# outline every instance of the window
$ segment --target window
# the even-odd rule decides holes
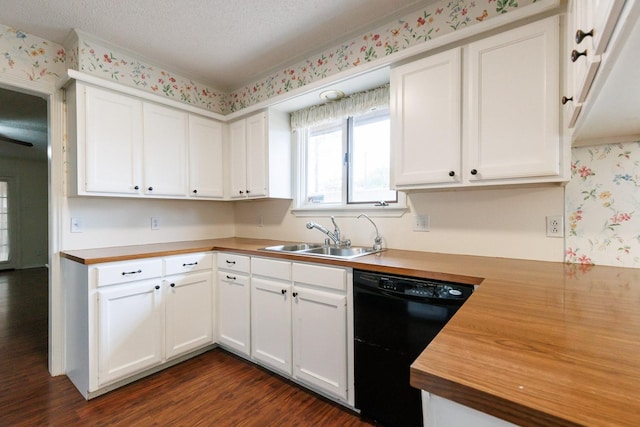
[[[299,208],[339,208],[351,205],[385,205],[398,202],[398,193],[390,188],[390,131],[389,110],[385,108],[345,119],[303,129],[300,141],[300,195]]]
[[[9,192],[8,194],[9,186],[7,181],[0,181],[0,262],[8,262],[10,253],[9,228]]]

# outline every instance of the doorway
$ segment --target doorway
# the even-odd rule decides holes
[[[48,265],[48,202],[49,196],[48,173],[48,108],[46,99],[17,91],[0,87],[0,270],[37,268]]]

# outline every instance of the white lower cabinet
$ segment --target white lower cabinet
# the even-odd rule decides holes
[[[162,321],[162,291],[159,279],[114,286],[108,286],[97,291],[98,307],[98,385],[108,384],[131,374],[161,363],[163,358],[162,339],[163,334]]]
[[[214,316],[213,280],[212,276],[213,256],[210,252],[170,257],[87,265],[64,259],[62,269],[65,286],[66,322],[66,374],[86,399],[96,396],[183,359],[213,344]]]
[[[219,253],[217,257],[218,273],[218,337],[217,341],[224,346],[244,356],[250,357],[250,283],[249,279],[250,257],[226,253]]]
[[[252,359],[281,373],[288,375],[318,391],[343,401],[348,401],[348,377],[347,270],[342,268],[253,257],[251,261],[251,325]]]

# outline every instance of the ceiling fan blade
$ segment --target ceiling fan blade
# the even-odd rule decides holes
[[[16,144],[28,147],[33,147],[33,143],[22,141],[11,138],[1,135],[0,136],[0,141],[2,141]]]

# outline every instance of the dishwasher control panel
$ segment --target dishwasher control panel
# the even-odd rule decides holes
[[[373,289],[377,289],[385,291],[389,293],[408,297],[438,299],[455,300],[464,301],[472,294],[474,287],[469,285],[437,280],[388,275],[358,271],[357,274],[359,284]]]

